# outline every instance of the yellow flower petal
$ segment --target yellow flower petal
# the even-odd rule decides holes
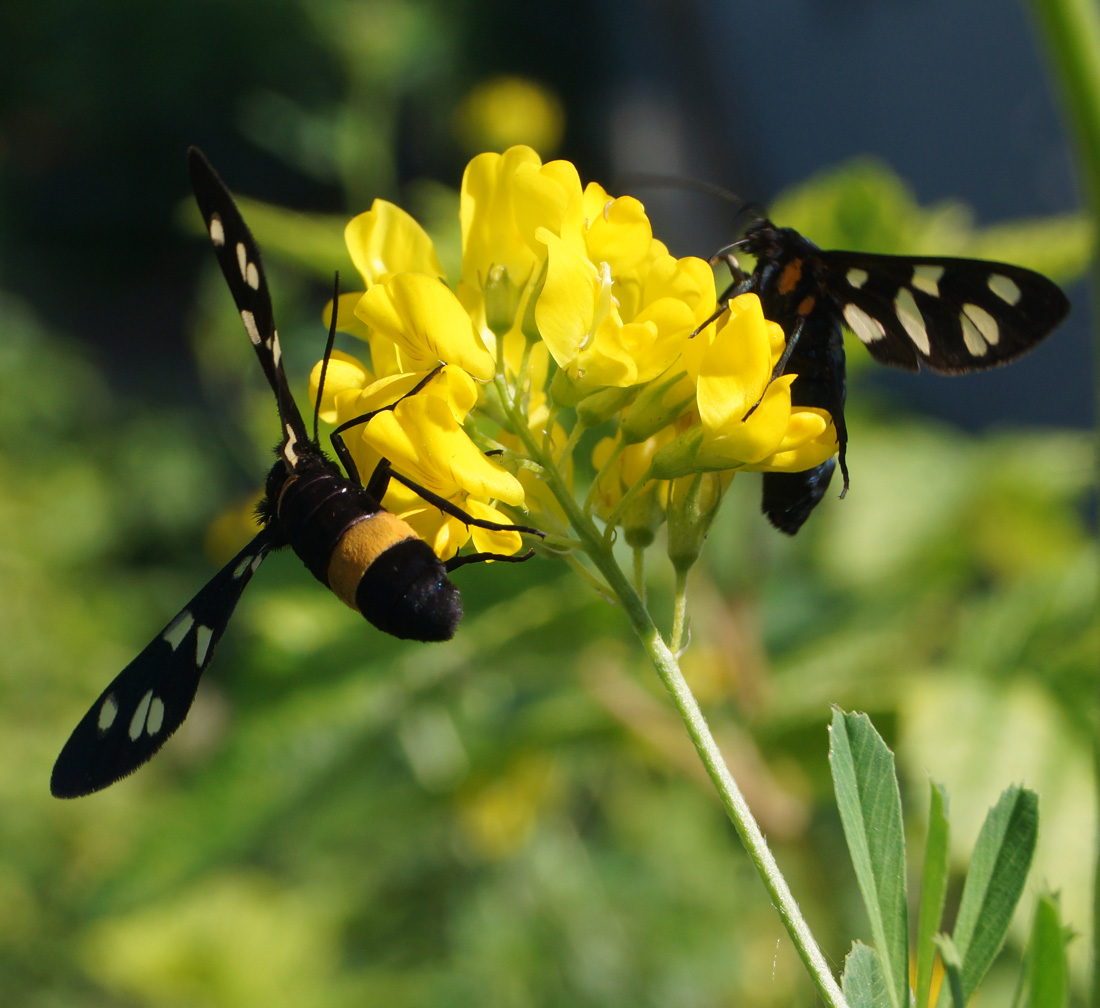
[[[735,417],[718,429],[703,427],[704,435],[698,459],[705,466],[720,467],[723,462],[738,464],[757,462],[776,451],[784,439],[790,419],[790,385],[795,375],[784,375],[772,382],[757,408],[747,417]]]
[[[352,390],[357,395],[374,380],[368,369],[357,358],[338,350],[333,350],[331,354],[325,374],[325,383],[319,416],[326,423],[337,425],[339,413],[336,403],[338,394],[346,393]],[[311,402],[316,402],[318,386],[324,362],[320,361],[314,367],[310,375],[309,395]]]
[[[614,275],[627,273],[647,258],[652,240],[652,229],[643,206],[637,199],[628,196],[610,200],[600,186],[590,183],[585,192],[585,206],[594,208],[599,203],[599,209],[588,221],[586,240],[589,256],[595,262],[608,262]]]
[[[495,372],[493,359],[479,339],[470,318],[452,291],[435,277],[422,274],[403,273],[390,277],[367,291],[356,306],[356,314],[376,332],[391,340],[414,360],[424,363],[439,361],[458,365],[480,381],[491,380]]]
[[[537,236],[547,246],[549,253],[546,279],[535,309],[535,320],[543,340],[559,367],[569,367],[585,344],[593,325],[599,275],[595,266],[581,253],[542,227]]]
[[[741,420],[762,395],[771,373],[771,353],[759,297],[748,293],[731,302],[727,316],[701,360],[697,399],[701,421],[705,429],[717,432],[733,421]]]
[[[480,552],[490,552],[508,555],[518,553],[524,544],[520,533],[512,531],[494,531],[470,525],[470,533],[474,548]],[[471,516],[500,524],[512,524],[513,520],[510,516],[487,503],[468,497],[464,504],[464,508]]]
[[[345,240],[353,262],[369,288],[390,274],[403,272],[424,273],[440,277],[444,274],[430,238],[420,225],[406,212],[392,203],[376,199],[370,210],[353,218],[345,228]]]
[[[514,476],[480,451],[456,420],[448,403],[436,395],[421,394],[403,399],[391,410],[374,417],[364,430],[364,439],[411,479],[443,497],[450,498],[459,490],[482,497],[498,499],[515,506],[523,502],[523,489]]]

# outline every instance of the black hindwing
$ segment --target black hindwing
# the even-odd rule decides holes
[[[58,798],[80,797],[102,789],[135,771],[155,754],[186,718],[201,678],[245,588],[268,551],[277,545],[266,528],[224,566],[118,676],[111,682],[76,727],[55,763],[51,778],[51,792]]]

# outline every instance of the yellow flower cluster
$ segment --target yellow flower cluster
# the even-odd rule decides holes
[[[383,456],[406,476],[478,517],[509,524],[499,505],[528,510],[536,525],[567,538],[569,530],[559,488],[571,486],[574,452],[584,431],[615,423],[617,430],[597,444],[593,459],[599,473],[586,505],[616,526],[633,512],[644,514],[643,526],[654,529],[675,501],[693,496],[667,482],[742,469],[800,471],[818,465],[835,452],[837,436],[827,412],[790,404],[791,375],[769,380],[784,345],[782,330],[764,319],[755,295],[740,296],[716,323],[706,324],[717,304],[713,270],[698,257],[676,258],[655,238],[641,202],[629,196],[613,198],[595,182],[583,187],[574,165],[561,160],[543,164],[534,150],[520,146],[475,157],[465,171],[461,191],[462,269],[455,289],[448,287],[430,238],[406,212],[380,199],[346,226],[347,245],[367,291],[340,296],[337,326],[366,340],[371,366],[337,351],[330,360],[321,401],[321,418],[339,425],[394,403],[344,435],[360,472],[367,476]],[[412,524],[443,559],[452,556],[472,537],[475,549],[510,554],[520,550],[519,535],[475,529],[426,505],[406,488],[392,484],[383,504]],[[441,363],[445,366],[415,396],[408,393]],[[315,397],[321,364],[312,372]]]

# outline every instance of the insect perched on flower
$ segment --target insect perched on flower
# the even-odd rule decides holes
[[[696,257],[675,258],[655,236],[641,202],[581,182],[575,166],[515,147],[475,157],[465,169],[459,200],[463,265],[452,288],[428,234],[403,209],[381,200],[347,224],[345,239],[365,289],[340,295],[329,309],[329,346],[311,374],[312,433],[297,410],[284,373],[268,289],[257,247],[227,190],[199,152],[189,155],[195,193],[215,253],[276,400],[282,432],[259,511],[260,530],[106,689],[75,729],[53,769],[53,794],[70,798],[104,788],[142,765],[181,724],[240,595],[267,553],[289,544],[319,580],[378,627],[403,639],[450,639],[462,612],[449,572],[473,561],[524,561],[522,535],[538,536],[547,552],[563,556],[610,597],[627,598],[634,590],[617,566],[612,547],[619,533],[635,554],[636,581],[641,584],[641,557],[667,522],[667,551],[682,584],[736,471],[765,473],[765,511],[786,532],[797,529],[828,483],[838,450],[844,466],[842,319],[887,363],[913,367],[919,358],[938,370],[969,370],[1010,359],[1041,338],[1066,312],[1064,297],[1047,280],[1019,268],[965,260],[915,259],[822,252],[793,233],[760,221],[738,246],[758,255],[756,271],[718,299],[711,264]],[[336,329],[362,339],[363,355],[331,349]],[[658,647],[641,603],[627,607],[642,639]],[[333,424],[332,444],[344,472],[319,447],[318,420]],[[590,464],[595,472],[575,497],[576,472]],[[678,605],[671,649],[683,641],[682,606]]]
[[[454,379],[439,362],[409,382],[390,384],[382,401],[340,424],[331,441],[347,472],[346,477],[319,447],[316,411],[311,437],[295,404],[284,372],[269,292],[258,249],[227,189],[199,151],[192,147],[189,157],[194,193],[217,256],[247,332],[275,394],[282,434],[258,512],[262,527],[252,540],[222,568],[105,690],[77,726],[55,764],[50,788],[57,797],[77,797],[102,789],[134,771],[156,753],[187,716],[202,675],[246,585],[268,552],[290,545],[312,573],[336,595],[380,629],[401,638],[431,641],[450,640],[462,615],[460,598],[446,574],[465,563],[490,560],[526,560],[531,554],[515,556],[520,533],[540,535],[534,528],[493,520],[489,506],[474,516],[414,481],[383,457],[369,470],[359,470],[342,442],[341,432],[423,405],[428,416],[448,410],[448,400],[434,395],[436,387],[449,388]],[[456,522],[506,539],[491,540],[498,547],[441,560],[408,523],[379,504],[393,480]],[[372,473],[364,485],[358,472]]]
[[[778,529],[794,535],[826,492],[837,463],[843,475],[843,496],[849,484],[846,456],[847,433],[844,421],[845,363],[841,326],[848,326],[880,363],[916,372],[921,364],[941,374],[962,374],[1004,365],[1035,347],[1069,314],[1069,300],[1054,283],[1034,271],[998,262],[946,257],[912,257],[822,250],[790,228],[779,228],[761,217],[726,252],[735,279],[719,303],[751,290],[761,298],[766,316],[782,325],[787,345],[775,373],[796,372],[791,391],[794,402],[828,410],[838,434],[838,455],[802,473],[771,473],[764,475],[762,510]],[[745,277],[729,252],[739,249],[757,258],[753,273]]]

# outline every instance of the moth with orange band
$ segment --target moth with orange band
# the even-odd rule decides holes
[[[379,410],[343,423],[330,437],[347,475],[320,449],[315,411],[311,437],[296,406],[284,372],[268,286],[256,244],[230,194],[199,150],[190,148],[189,163],[194,192],[218,260],[248,334],[275,395],[283,433],[259,508],[260,532],[218,572],[101,694],[70,736],[52,770],[51,791],[58,798],[80,797],[104,788],[133,772],[153,756],[184,720],[192,704],[201,677],[246,585],[269,552],[289,545],[319,581],[379,629],[403,639],[438,641],[451,639],[462,616],[461,597],[446,575],[460,565],[487,560],[522,561],[533,555],[467,554],[443,562],[410,526],[381,506],[390,478],[405,484],[430,504],[472,526],[542,536],[537,529],[477,519],[393,470],[384,458],[364,486],[341,436],[345,429],[368,422]],[[432,372],[407,394],[418,393],[438,372]]]

